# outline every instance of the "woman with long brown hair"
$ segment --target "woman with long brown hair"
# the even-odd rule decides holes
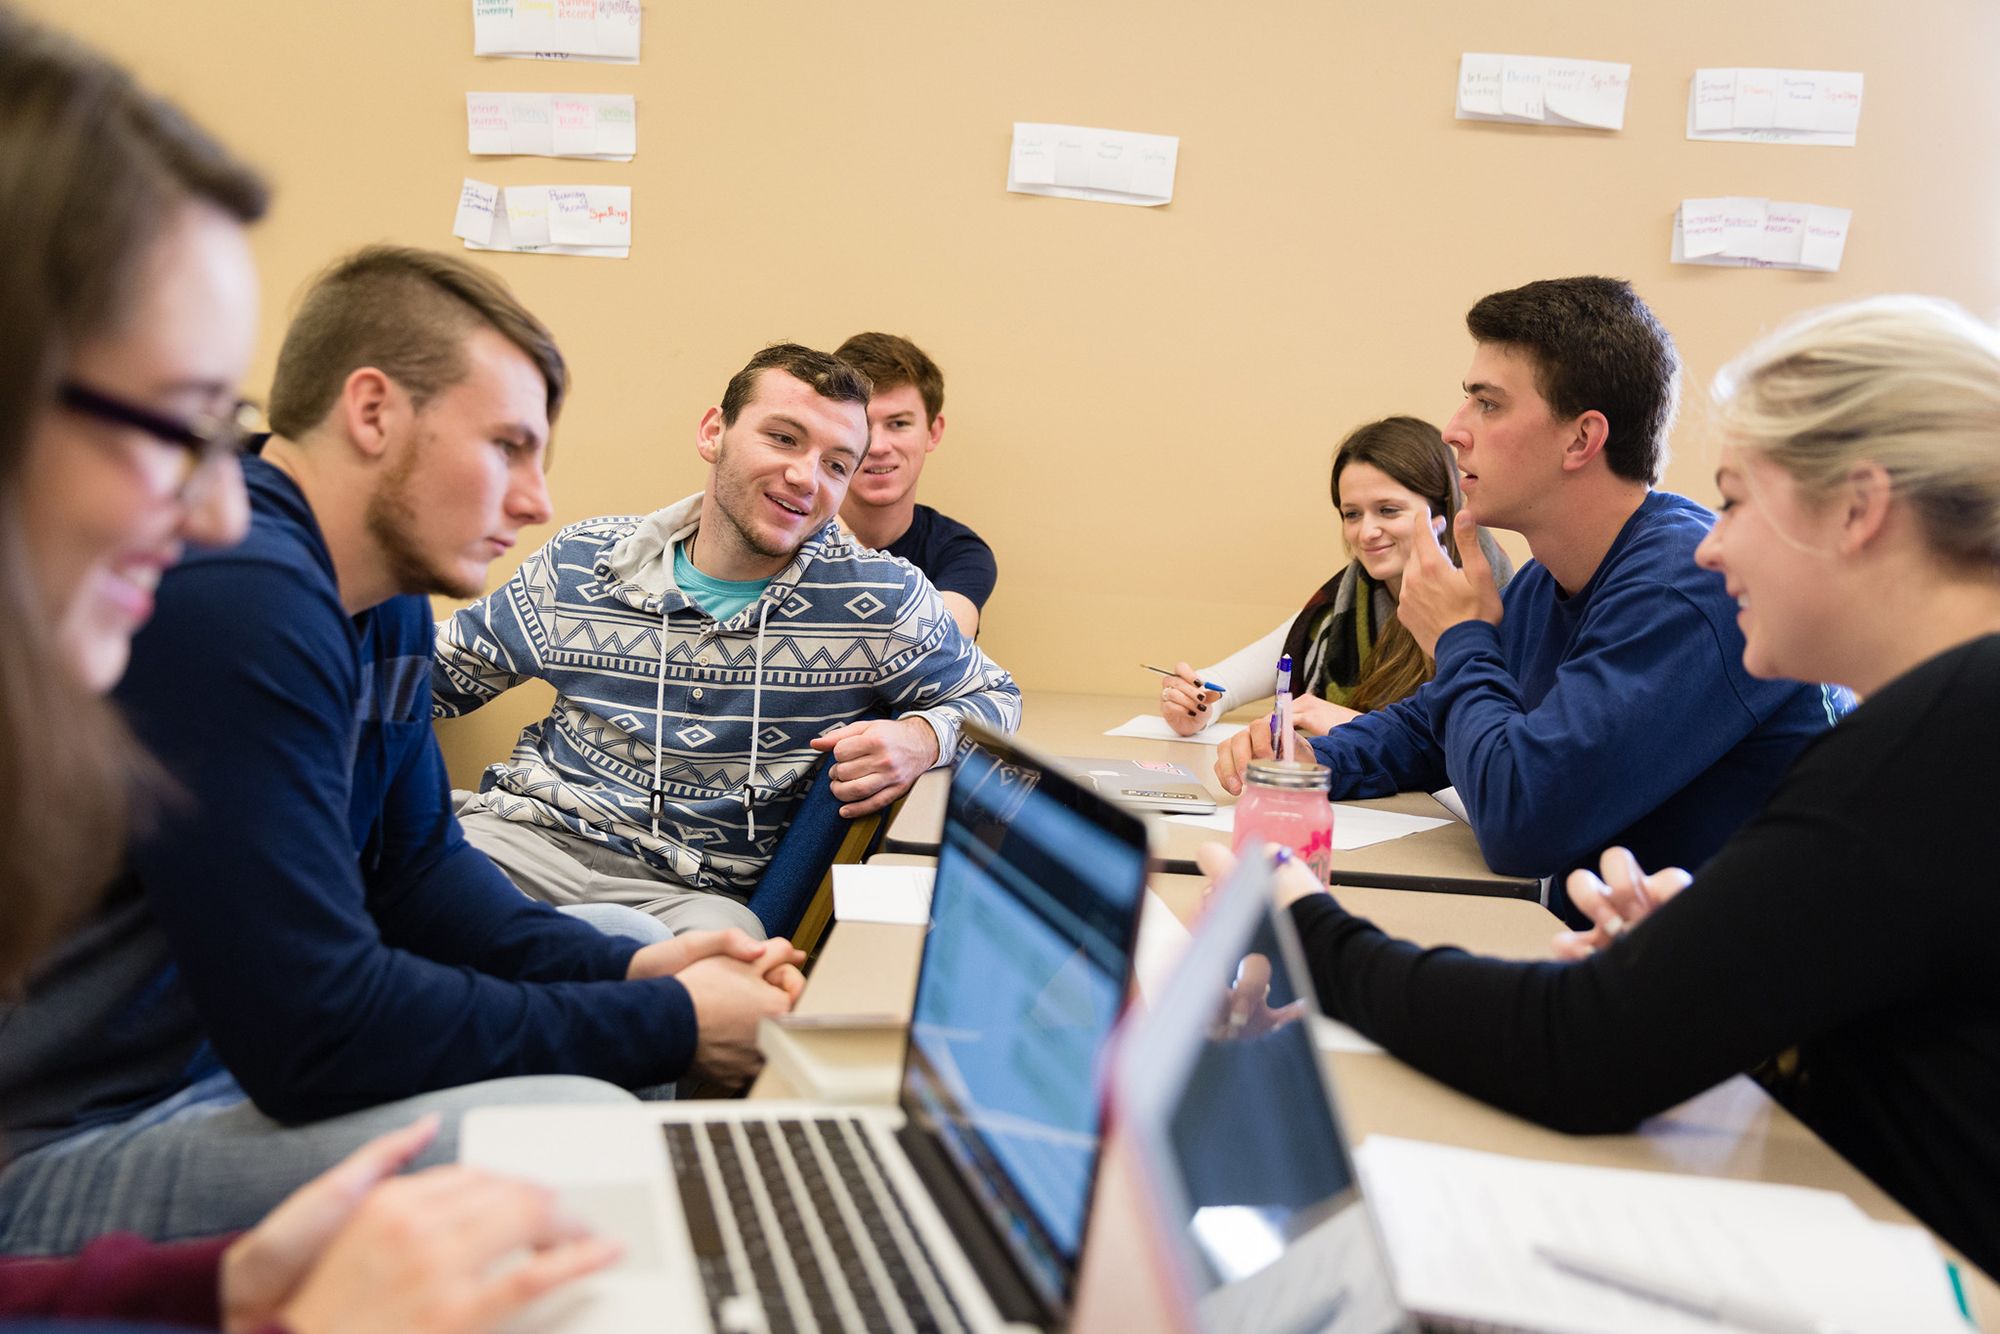
[[[1184,662],[1162,683],[1161,717],[1180,735],[1193,736],[1229,709],[1270,697],[1274,665],[1283,653],[1293,662],[1294,721],[1302,731],[1321,736],[1344,720],[1405,698],[1432,677],[1434,666],[1394,616],[1403,570],[1424,511],[1449,555],[1457,556],[1452,524],[1460,502],[1452,454],[1436,427],[1414,417],[1396,416],[1365,424],[1351,433],[1335,452],[1329,485],[1351,561],[1313,594],[1302,610],[1260,639],[1199,672]],[[1511,563],[1482,533],[1482,544],[1501,584],[1511,573]]]
[[[146,804],[175,798],[101,697],[118,679],[161,574],[188,543],[229,544],[243,535],[247,515],[238,444],[236,387],[250,361],[257,288],[244,228],[266,209],[263,183],[174,108],[140,91],[115,65],[0,8],[0,365],[0,1042],[6,1041],[6,999],[31,982],[37,961],[101,895]],[[611,1260],[609,1245],[575,1236],[540,1189],[452,1167],[386,1181],[430,1142],[436,1123],[424,1121],[370,1143],[240,1237],[154,1248],[133,1238],[103,1238],[75,1260],[0,1260],[0,1314],[192,1319],[233,1329],[466,1331],[488,1327],[540,1293]],[[538,1254],[499,1274],[494,1262],[525,1247]]]

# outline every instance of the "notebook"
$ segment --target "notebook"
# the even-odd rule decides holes
[[[510,1327],[539,1330],[973,1330],[1061,1324],[1071,1303],[1098,1159],[1103,1068],[1108,1039],[1127,995],[1148,862],[1141,822],[1008,741],[968,728],[971,745],[953,775],[897,1107],[733,1101],[604,1108],[489,1108],[468,1114],[461,1130],[461,1160],[551,1184],[574,1213],[625,1242],[626,1256],[615,1269],[552,1295]]]

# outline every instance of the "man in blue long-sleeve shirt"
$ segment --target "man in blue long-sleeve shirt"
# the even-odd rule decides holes
[[[1679,361],[1670,336],[1626,282],[1589,277],[1541,281],[1481,299],[1466,317],[1476,345],[1462,404],[1443,435],[1455,450],[1465,498],[1458,549],[1470,552],[1466,571],[1454,570],[1434,542],[1413,552],[1397,613],[1436,665],[1436,678],[1406,700],[1355,719],[1311,743],[1315,758],[1332,769],[1336,798],[1456,785],[1487,861],[1501,873],[1561,877],[1614,844],[1631,848],[1642,866],[1699,866],[1765,799],[1801,748],[1833,722],[1839,701],[1821,687],[1752,678],[1742,667],[1742,638],[1720,576],[1697,568],[1692,553],[1715,517],[1686,498],[1655,490],[1678,398]],[[1468,535],[1477,524],[1521,532],[1535,556],[1499,594]],[[1249,728],[1221,752],[1217,775],[1234,792],[1249,757],[1270,751],[1267,729]],[[1558,880],[1551,906],[1571,912]]]
[[[281,352],[270,415],[276,433],[245,466],[253,521],[239,548],[195,554],[165,579],[118,696],[135,730],[176,784],[108,902],[0,1017],[0,1098],[9,1162],[0,1174],[0,1252],[64,1252],[109,1229],[169,1239],[241,1228],[372,1134],[435,1110],[448,1120],[430,1161],[451,1156],[454,1114],[482,1102],[620,1099],[693,1071],[727,1081],[752,1072],[757,1018],[786,1011],[799,986],[795,950],[715,933],[641,945],[524,898],[458,831],[430,718],[431,616],[425,592],[471,595],[521,528],[550,518],[542,462],[566,378],[550,335],[492,276],[444,255],[377,247],[337,264],[308,295]]]

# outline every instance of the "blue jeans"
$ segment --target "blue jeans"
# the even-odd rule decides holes
[[[412,1166],[423,1167],[455,1160],[459,1116],[470,1108],[503,1104],[631,1102],[634,1095],[605,1081],[566,1075],[512,1077],[431,1092],[301,1126],[280,1124],[255,1108],[230,1074],[219,1071],[122,1121],[80,1132],[24,1155],[0,1168],[0,1255],[69,1254],[105,1232],[130,1231],[160,1242],[248,1229],[295,1189],[367,1141],[434,1111],[443,1117],[438,1138]],[[574,913],[606,932],[649,942],[671,934],[656,919],[618,905],[592,905]],[[645,1096],[672,1096],[670,1086]]]

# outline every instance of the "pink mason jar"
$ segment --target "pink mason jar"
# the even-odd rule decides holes
[[[1289,847],[1324,884],[1330,882],[1333,814],[1328,795],[1331,772],[1318,764],[1260,758],[1249,762],[1242,794],[1235,808],[1232,848],[1239,852],[1253,838],[1273,847]]]

